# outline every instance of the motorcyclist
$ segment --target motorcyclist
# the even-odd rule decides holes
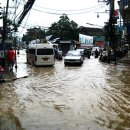
[[[98,50],[96,48],[95,53],[95,58],[98,58],[99,54]]]

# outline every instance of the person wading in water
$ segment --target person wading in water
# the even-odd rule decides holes
[[[7,54],[9,65],[9,69],[12,70],[15,62],[15,52],[12,47],[8,50]]]

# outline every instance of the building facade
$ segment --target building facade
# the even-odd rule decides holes
[[[121,16],[123,20],[124,32],[123,34],[124,42],[130,46],[130,0],[120,0],[119,2],[118,0],[119,9]]]

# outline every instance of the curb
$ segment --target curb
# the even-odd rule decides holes
[[[5,79],[7,78],[0,79],[0,83],[2,83],[14,81],[21,78],[27,78],[28,76],[29,75],[25,76],[17,78],[18,77],[10,79]]]

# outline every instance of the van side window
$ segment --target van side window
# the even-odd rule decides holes
[[[33,54],[35,54],[35,49],[28,49],[28,53]]]
[[[37,55],[53,55],[54,53],[53,49],[37,49]]]

